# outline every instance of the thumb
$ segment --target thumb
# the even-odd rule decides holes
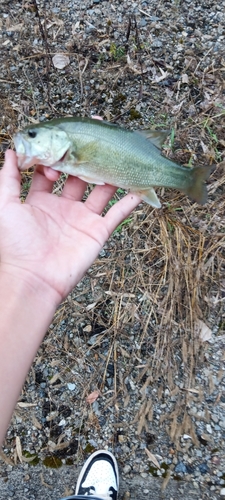
[[[16,198],[19,200],[20,193],[20,189],[21,177],[18,169],[16,153],[11,150],[7,150],[5,154],[5,161],[2,169],[0,173],[0,203],[11,200]]]

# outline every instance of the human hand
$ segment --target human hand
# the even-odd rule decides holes
[[[116,191],[115,187],[108,185],[95,187],[85,202],[81,202],[87,183],[75,177],[69,177],[60,196],[52,194],[53,182],[59,174],[48,169],[47,178],[42,167],[35,170],[29,194],[24,204],[20,202],[20,185],[21,179],[17,164],[16,154],[12,151],[7,151],[4,165],[0,175],[0,254],[1,260],[0,271],[15,276],[27,282],[29,286],[35,287],[36,283],[45,285],[57,306],[80,280],[98,255],[102,247],[113,231],[130,213],[141,201],[137,195],[129,194],[110,208],[105,217],[101,216],[103,210]]]

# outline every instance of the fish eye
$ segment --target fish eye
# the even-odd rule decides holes
[[[31,138],[35,138],[37,134],[38,133],[34,130],[28,130],[28,136]]]

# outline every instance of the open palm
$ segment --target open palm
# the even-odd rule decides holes
[[[20,202],[20,176],[17,166],[16,156],[14,152],[8,150],[5,164],[0,174],[0,245],[1,269],[14,275],[23,276],[32,283],[39,279],[54,291],[56,303],[60,302],[80,280],[97,256],[103,245],[117,225],[139,204],[140,198],[133,194],[129,194],[113,206],[103,218],[101,215],[103,210],[117,189],[108,185],[95,187],[85,202],[81,202],[86,186],[85,182],[73,177],[69,177],[60,197],[52,194],[53,181],[45,177],[42,167],[35,171],[29,194],[25,203]]]

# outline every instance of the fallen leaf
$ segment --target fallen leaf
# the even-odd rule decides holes
[[[169,76],[169,72],[165,71],[161,68],[159,68],[160,72],[161,72],[161,76],[157,76],[156,74],[154,81],[153,79],[153,83],[157,83],[165,79]]]
[[[70,64],[70,60],[68,56],[58,53],[60,54],[55,54],[52,59],[53,64],[55,68],[59,69],[63,69],[68,65]]]
[[[18,407],[23,408],[34,407],[37,405],[33,403],[19,402],[17,404]]]
[[[96,390],[94,391],[87,396],[86,401],[86,402],[90,404],[94,403],[99,396],[100,395],[100,391]]]
[[[171,473],[170,470],[167,470],[167,472],[162,484],[161,489],[162,493],[165,490],[169,482],[171,477]]]
[[[86,325],[83,329],[84,332],[90,333],[92,331],[92,327],[89,323],[89,325]]]
[[[97,303],[98,302],[93,302],[95,303],[89,304],[86,308],[87,312],[88,311],[94,308]]]
[[[16,31],[20,31],[23,27],[23,23],[19,23],[21,24],[12,25],[14,26],[9,26],[8,31],[14,32]]]
[[[145,451],[149,459],[156,467],[160,469],[160,466],[155,456],[146,448],[145,447]]]
[[[30,463],[34,461],[36,457],[36,455],[34,455],[30,457],[25,457],[23,454],[23,462]]]
[[[212,335],[212,330],[201,320],[197,320],[195,324],[195,331],[196,333],[202,341],[203,342],[209,341],[211,339]]]
[[[4,450],[0,450],[0,459],[6,463],[7,465],[14,466],[14,464],[12,460],[2,451]]]
[[[48,489],[53,489],[53,486],[52,486],[45,482],[44,477],[42,472],[40,475],[41,480],[41,484],[45,487],[50,488]]]
[[[42,429],[42,425],[33,414],[32,421],[32,423],[36,428],[40,430]]]
[[[212,441],[212,437],[209,435],[205,433],[203,433],[202,432],[201,437],[204,441],[211,442]]]
[[[50,380],[49,382],[52,386],[57,380],[61,381],[60,372],[59,374],[58,372],[54,374]]]
[[[172,110],[172,114],[176,114],[179,113],[185,101],[186,100],[182,100],[179,104],[173,106]]]
[[[23,463],[23,459],[22,450],[21,442],[19,436],[16,436],[16,449],[17,455],[18,457],[20,462]]]
[[[204,154],[209,153],[209,149],[207,145],[201,140],[200,143],[201,141],[201,146],[204,153]]]
[[[59,414],[58,411],[54,411],[50,412],[46,417],[46,421],[48,422],[52,422],[51,421],[58,417]]]
[[[57,451],[59,451],[69,447],[71,442],[72,441],[66,441],[55,445],[54,448],[54,452]]]

